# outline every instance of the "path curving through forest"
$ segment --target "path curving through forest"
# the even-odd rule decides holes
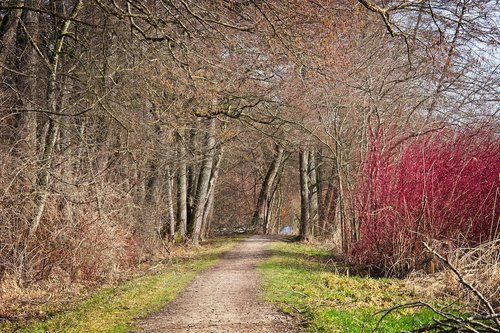
[[[185,332],[206,333],[236,332],[240,333],[261,332],[291,332],[296,333],[300,331],[291,318],[272,305],[266,303],[259,299],[260,285],[255,266],[268,255],[266,248],[274,239],[267,236],[252,236],[224,255],[220,263],[197,276],[193,282],[173,301],[162,310],[154,315],[140,321],[138,332],[165,333]]]

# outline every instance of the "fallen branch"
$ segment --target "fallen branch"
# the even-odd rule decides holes
[[[455,268],[453,264],[451,264],[449,260],[444,257],[424,242],[423,244],[426,248],[429,251],[443,262],[457,277],[460,283],[468,289],[472,291],[474,295],[478,298],[480,302],[488,311],[490,315],[492,315],[498,329],[500,330],[500,321],[495,310],[491,304],[482,293],[469,283],[465,281],[462,274]]]
[[[423,243],[426,249],[445,264],[457,278],[458,282],[472,293],[477,301],[477,305],[479,309],[485,309],[488,314],[475,314],[467,316],[462,316],[451,313],[451,311],[447,310],[448,306],[439,310],[436,306],[423,302],[415,302],[396,306],[389,309],[378,312],[374,315],[383,314],[378,321],[376,326],[372,332],[376,332],[379,328],[382,321],[389,315],[394,312],[406,309],[427,308],[437,315],[433,320],[434,322],[414,329],[408,332],[414,333],[433,332],[449,332],[472,333],[500,333],[500,313],[497,312],[487,297],[470,283],[465,280],[463,275],[449,260],[425,243]],[[463,304],[463,300],[457,298],[457,302],[452,304]]]

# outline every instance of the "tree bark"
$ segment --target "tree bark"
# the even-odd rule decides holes
[[[337,203],[337,191],[335,185],[337,183],[335,179],[335,169],[333,169],[328,181],[328,185],[323,205],[323,215],[324,217],[322,221],[322,229],[329,232],[333,234],[336,230],[335,225],[335,215]]]
[[[272,199],[273,185],[281,165],[283,161],[284,152],[284,148],[280,145],[276,143],[276,149],[277,151],[275,156],[269,167],[262,185],[258,199],[256,209],[253,216],[253,225],[257,231],[267,233],[266,227],[269,223],[269,216],[268,212],[270,204]]]
[[[267,223],[265,226],[264,233],[267,234],[271,234],[274,232],[278,233],[282,225],[281,213],[283,205],[283,197],[282,190],[277,183],[273,192],[273,197],[269,204]]]
[[[310,238],[314,237],[316,233],[318,225],[318,197],[316,165],[316,151],[313,147],[309,151],[308,165],[309,183],[309,203],[310,225]]]
[[[167,200],[166,200],[169,225],[169,234],[172,239],[175,233],[176,221],[174,211],[174,201],[172,187],[173,189],[173,180],[174,178],[171,171],[170,166],[167,166],[166,175],[167,186],[166,191]]]
[[[318,218],[318,230],[317,231],[321,234],[325,232],[324,228],[325,212],[325,202],[323,198],[324,190],[323,182],[324,174],[323,151],[320,147],[317,153],[316,165],[317,175],[317,186]]]
[[[15,79],[15,84],[21,97],[19,104],[20,109],[29,110],[35,109],[37,101],[43,100],[46,96],[40,96],[42,89],[37,89],[39,85],[36,78],[40,76],[40,67],[36,60],[36,54],[34,48],[24,40],[25,46],[23,51],[23,56],[19,58],[19,68],[27,75],[17,75]],[[17,126],[15,130],[17,133],[16,141],[19,145],[17,153],[21,156],[28,156],[33,160],[37,160],[37,114],[25,111],[17,115]],[[40,42],[39,28],[40,24],[40,14],[33,11],[24,9],[20,19],[15,25],[17,25],[16,41],[10,41],[11,45],[6,40],[2,41],[3,47],[14,49],[16,44],[22,44],[26,34],[30,34],[33,41],[37,46]],[[25,5],[30,6],[39,5],[39,0],[29,1],[18,1],[17,6]],[[31,170],[32,175],[31,179],[33,184],[35,183],[35,171]],[[19,23],[24,27],[24,33],[20,33]],[[0,63],[5,64],[6,59],[0,57]],[[2,76],[1,72],[3,68],[0,71],[0,77]]]
[[[195,169],[196,163],[197,162],[193,161],[187,165],[187,232],[192,235],[194,227],[194,213],[195,201],[197,185],[197,180],[195,174]],[[197,130],[193,123],[193,128],[191,128],[189,132],[188,147],[191,155],[195,149],[195,143]]]
[[[349,249],[349,240],[347,226],[347,222],[346,201],[347,201],[344,197],[345,192],[344,189],[345,178],[344,171],[342,166],[343,160],[343,153],[342,148],[337,142],[336,151],[336,168],[338,176],[337,177],[337,185],[338,193],[337,191],[338,207],[338,217],[337,221],[339,222],[341,241],[343,252],[347,253]]]
[[[299,152],[299,168],[300,178],[301,200],[301,210],[300,233],[300,237],[303,242],[309,240],[309,233],[310,229],[309,225],[310,221],[309,206],[309,202],[308,173],[308,154],[306,149],[305,151],[302,147]]]
[[[1,45],[0,52],[0,64],[6,64],[6,60],[8,59],[8,53],[13,51],[15,49],[15,45],[14,45],[17,27],[21,17],[22,9],[11,9],[4,17],[1,23],[0,38]],[[13,4],[17,7],[20,7],[24,5],[24,1],[17,1]],[[0,77],[4,76],[3,75],[4,68],[0,66]]]
[[[193,245],[199,245],[200,235],[203,222],[203,215],[206,204],[208,200],[208,196],[209,184],[211,176],[215,151],[215,119],[213,118],[207,120],[207,133],[205,139],[206,148],[207,150],[201,166],[197,184],[195,204],[193,211],[193,228],[192,241]]]
[[[187,229],[187,195],[188,197],[187,188],[187,172],[186,151],[184,143],[181,135],[178,131],[177,136],[178,155],[179,167],[177,175],[177,209],[178,231],[181,237],[184,238],[186,237]]]
[[[211,218],[213,214],[213,210],[215,199],[215,187],[218,177],[223,154],[223,148],[221,147],[218,154],[216,158],[215,165],[213,166],[208,193],[208,200],[205,207],[204,211],[203,220],[202,231],[200,236],[202,240],[206,239],[208,235],[210,230]]]
[[[154,158],[152,158],[149,164],[150,173],[147,179],[145,194],[145,205],[153,207],[157,202],[158,195],[160,191],[158,187],[161,186],[159,181],[158,168],[157,164]]]

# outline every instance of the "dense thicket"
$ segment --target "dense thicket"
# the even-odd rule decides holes
[[[470,130],[442,131],[412,140],[397,147],[397,151],[391,147],[391,143],[385,146],[381,144],[383,133],[372,133],[372,141],[365,158],[363,170],[357,183],[356,194],[356,211],[360,235],[352,251],[352,258],[360,263],[370,264],[377,273],[407,272],[412,268],[425,266],[432,257],[421,255],[424,251],[423,242],[427,243],[448,254],[459,245],[472,247],[498,238],[500,226],[498,222],[500,211],[498,204],[500,183],[499,175],[500,155],[499,135],[488,128]]]
[[[255,230],[269,233],[292,228],[306,240],[319,236],[331,239],[347,254],[386,273],[418,267],[423,259],[419,241],[427,238],[481,241],[498,235],[498,207],[496,200],[498,164],[494,157],[498,147],[498,108],[497,9],[493,2],[403,1],[378,2],[360,1],[150,1],[14,0],[0,2],[0,276],[27,282],[58,276],[70,280],[101,281],[167,250],[170,241],[198,243],[212,232]],[[374,251],[380,235],[371,231],[378,222],[389,226],[383,251]],[[446,180],[422,184],[430,178],[451,170]],[[445,234],[434,231],[453,222],[458,227]],[[478,215],[483,224],[467,229]],[[489,134],[471,135],[487,125]],[[414,187],[433,193],[429,197],[410,188]],[[488,177],[477,170],[488,165]],[[471,128],[461,140],[462,127]],[[430,231],[422,234],[420,223]],[[470,146],[461,142],[471,137]],[[418,163],[435,163],[433,168]],[[465,162],[474,157],[480,162]]]

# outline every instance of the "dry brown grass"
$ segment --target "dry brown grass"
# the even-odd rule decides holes
[[[494,308],[500,312],[500,238],[473,248],[462,248],[452,253],[449,259],[453,266],[459,270],[465,280],[485,296]],[[449,285],[448,289],[455,294],[459,295],[461,299],[465,300],[470,304],[474,304],[476,298],[471,292],[466,290],[455,282]]]
[[[496,239],[471,248],[467,247],[458,248],[447,255],[447,259],[451,265],[456,268],[466,282],[472,286],[483,295],[498,313],[500,310],[500,239]],[[449,269],[444,269],[434,274],[414,274],[408,280],[408,285],[412,287],[417,294],[427,297],[445,297],[459,300],[462,304],[466,305],[468,310],[472,312],[478,311],[478,298],[476,294],[462,284],[454,273]]]
[[[432,305],[421,301],[413,303],[401,305],[389,310],[386,314],[401,308],[419,308],[424,307],[433,311],[436,316],[433,323],[415,329],[410,332],[486,332],[500,332],[500,239],[496,239],[477,246],[460,248],[443,255],[427,244],[423,244],[433,256],[437,260],[444,264],[444,269],[436,274],[414,277],[407,282],[414,288],[415,293],[428,298],[444,297],[450,301],[445,307]]]

